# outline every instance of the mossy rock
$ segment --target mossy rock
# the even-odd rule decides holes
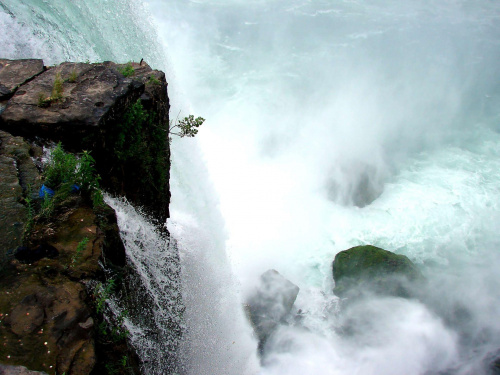
[[[415,265],[405,255],[399,255],[377,247],[368,245],[350,248],[337,254],[333,263],[333,275],[335,282],[335,286],[334,293],[340,297],[353,296],[358,296],[366,292],[370,292],[378,294],[408,297],[411,295],[411,284],[416,281],[423,280],[423,276]]]

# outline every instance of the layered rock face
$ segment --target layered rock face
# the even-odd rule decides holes
[[[90,196],[77,191],[54,203],[48,215],[41,215],[40,207],[51,201],[39,198],[39,190],[44,180],[42,172],[43,147],[60,142],[65,150],[79,155],[86,149],[95,160],[95,167],[100,175],[99,185],[110,193],[125,197],[151,215],[161,229],[168,215],[170,158],[168,136],[168,114],[169,106],[165,76],[162,72],[153,70],[145,63],[118,64],[107,62],[95,64],[67,63],[52,67],[44,67],[42,60],[0,60],[0,338],[0,373],[31,374],[31,370],[62,374],[139,373],[140,362],[127,344],[126,335],[103,318],[102,305],[107,293],[119,293],[120,286],[106,288],[106,279],[122,280],[127,277],[126,257],[113,209],[104,204],[96,206]]]
[[[0,60],[0,78],[9,77],[5,84],[0,81],[0,85],[11,94],[2,96],[8,101],[1,100],[0,128],[14,135],[44,142],[61,142],[66,149],[75,152],[91,150],[101,177],[103,187],[112,193],[126,196],[131,202],[144,207],[157,221],[164,222],[168,216],[169,190],[169,176],[168,117],[169,103],[164,72],[153,70],[145,63],[116,64],[112,62],[94,64],[76,63],[66,63],[40,71],[39,67],[41,60]],[[147,114],[146,118],[129,112],[138,99]],[[133,134],[129,123],[132,119],[136,123],[152,123],[156,126],[142,126],[139,132]],[[16,71],[20,77],[14,78]],[[17,87],[22,82],[27,82]]]
[[[0,247],[5,250],[0,253],[0,270],[6,261],[6,253],[5,249],[10,250],[14,249],[22,245],[26,208],[21,202],[23,199],[23,194],[29,185],[36,186],[39,180],[39,172],[30,156],[41,152],[41,149],[33,146],[26,142],[20,137],[15,137],[8,133],[0,131]]]
[[[42,59],[13,60],[0,59],[0,102],[9,99],[15,92],[17,88],[30,80],[45,70]]]

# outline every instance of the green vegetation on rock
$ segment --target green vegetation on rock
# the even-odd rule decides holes
[[[25,241],[29,240],[30,233],[36,221],[40,219],[49,219],[53,213],[56,206],[61,204],[71,196],[72,192],[80,192],[84,198],[91,199],[94,209],[99,210],[104,206],[104,202],[102,198],[102,193],[99,187],[99,177],[94,166],[95,162],[92,156],[85,150],[79,158],[73,154],[65,152],[60,143],[52,150],[48,163],[45,166],[42,176],[46,187],[50,188],[55,193],[51,194],[45,192],[41,201],[37,206],[30,187],[28,190],[25,199],[27,210],[27,218],[25,228]]]
[[[175,124],[170,126],[169,130],[170,134],[175,135],[181,137],[194,137],[198,132],[198,128],[204,123],[205,119],[201,117],[194,118],[193,114],[185,117],[179,121]],[[174,129],[178,129],[178,131],[174,131]]]
[[[95,189],[99,189],[99,183],[100,177],[97,173],[95,167],[95,161],[88,151],[84,151],[79,158],[73,154],[64,151],[60,142],[51,153],[50,159],[45,168],[43,175],[45,185],[54,190],[58,191],[62,189],[66,190],[76,184],[83,192],[91,194]]]
[[[416,281],[422,279],[422,275],[413,263],[405,255],[399,255],[377,247],[369,245],[359,246],[337,253],[333,264],[333,275],[335,282],[335,286],[334,293],[340,296],[355,295],[367,291],[374,292],[380,294],[402,296],[408,296],[409,292],[407,287],[409,282]]]
[[[135,70],[133,67],[131,62],[129,62],[123,67],[119,67],[118,70],[124,77],[130,77],[134,75],[135,74]]]
[[[130,106],[120,121],[111,129],[107,132],[106,145],[108,155],[109,171],[108,177],[113,182],[112,193],[123,194],[121,181],[127,181],[128,197],[132,197],[145,207],[168,206],[168,182],[170,158],[167,135],[167,125],[161,122],[157,113],[152,110],[147,110],[139,99]]]
[[[159,85],[162,83],[153,75],[152,74],[149,78],[147,83],[151,85]]]
[[[72,261],[72,263],[76,263],[79,259],[86,248],[90,238],[86,237],[83,240],[78,243],[75,253],[73,256]]]
[[[56,73],[56,74],[52,91],[51,96],[51,100],[54,101],[60,100],[62,98],[63,88],[63,81],[60,73]]]
[[[38,107],[44,108],[49,107],[51,103],[56,102],[62,99],[63,89],[63,80],[60,73],[56,73],[52,89],[51,95],[49,96],[42,92],[38,93],[38,104],[37,102]]]
[[[73,69],[70,74],[69,79],[68,77],[68,82],[72,83],[76,83],[77,77],[78,77],[77,73],[75,69]]]

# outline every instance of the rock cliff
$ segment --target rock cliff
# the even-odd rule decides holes
[[[131,270],[127,266],[124,246],[120,238],[114,211],[95,194],[101,188],[114,195],[123,196],[150,215],[167,236],[163,224],[168,216],[170,155],[168,138],[169,104],[164,72],[153,70],[145,63],[66,63],[46,68],[41,60],[0,60],[0,337],[0,372],[25,373],[29,370],[45,372],[49,374],[69,374],[139,373],[140,362],[127,342],[127,332],[120,326],[124,317],[104,317],[102,304],[110,293],[118,293]],[[77,158],[73,170],[79,173],[85,168],[98,173],[87,191],[81,186],[72,186],[70,191],[52,196],[39,194],[41,186],[48,183],[44,170],[48,150],[58,143]],[[79,158],[86,151],[93,164],[84,164]],[[68,182],[63,179],[58,186],[66,186]]]

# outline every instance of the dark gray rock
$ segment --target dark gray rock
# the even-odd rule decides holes
[[[260,283],[254,293],[248,298],[247,305],[247,309],[249,317],[259,340],[259,346],[261,347],[277,326],[290,312],[299,292],[299,287],[294,284],[285,278],[275,270],[269,270],[260,276]]]
[[[144,208],[147,213],[156,218],[161,228],[169,215],[168,206],[170,198],[169,185],[169,173],[170,159],[168,139],[169,115],[169,102],[167,94],[167,83],[163,72],[152,70],[146,62],[123,64],[108,62],[90,64],[68,62],[49,68],[22,85],[9,100],[0,103],[0,129],[42,144],[61,142],[65,151],[78,152],[89,150],[96,161],[96,167],[102,178],[100,185],[113,195],[126,196],[129,201]],[[134,132],[123,127],[130,110],[139,98],[147,116],[136,122]],[[145,145],[145,150],[138,157],[132,152]],[[141,144],[132,147],[131,137]],[[126,142],[119,141],[126,138]]]
[[[0,59],[0,101],[7,99],[14,94],[15,90],[20,86],[37,75],[43,72],[44,69],[43,60],[39,59],[14,60]]]
[[[328,199],[338,204],[346,206],[356,206],[361,208],[371,204],[374,201],[383,193],[384,187],[384,174],[380,172],[377,168],[363,162],[352,160],[346,160],[341,163],[336,163],[326,180],[326,190]]]
[[[36,193],[40,185],[40,176],[33,158],[40,156],[40,146],[61,141],[65,150],[76,154],[88,149],[96,161],[96,168],[101,177],[100,187],[116,195],[124,196],[155,218],[162,227],[168,215],[170,158],[168,137],[169,103],[164,73],[153,70],[146,64],[131,63],[133,71],[124,75],[123,65],[106,62],[98,64],[64,63],[47,69],[24,82],[7,100],[0,100],[0,219],[0,269],[3,261],[8,259],[0,273],[0,304],[5,314],[0,325],[0,334],[6,345],[0,346],[1,361],[10,365],[22,364],[33,370],[46,371],[52,363],[57,373],[77,374],[106,373],[108,363],[117,363],[128,354],[133,373],[139,373],[140,360],[125,339],[110,343],[108,333],[96,328],[103,322],[84,286],[91,280],[104,281],[100,265],[104,264],[122,277],[127,272],[118,266],[125,266],[125,251],[120,238],[115,215],[111,208],[94,211],[85,196],[73,196],[56,207],[52,216],[47,218],[36,215],[24,245],[22,237],[28,216],[28,186]],[[176,289],[176,317],[164,325],[172,336],[182,337],[180,290]],[[179,366],[178,340],[162,340],[167,363]],[[87,247],[80,253],[78,247],[83,238],[90,238]],[[60,75],[62,90],[55,96],[53,90]],[[115,145],[122,135],[129,136],[120,149]],[[141,140],[131,152],[129,138]],[[27,264],[19,261],[22,251],[28,254]],[[139,163],[135,155],[148,154]],[[41,357],[40,348],[50,348]],[[49,243],[53,248],[38,246]],[[139,127],[137,116],[144,124]],[[131,118],[128,125],[124,128],[124,122]],[[138,316],[143,313],[137,305]]]
[[[14,253],[14,257],[22,263],[33,263],[42,259],[46,257],[49,258],[56,258],[59,254],[58,250],[54,247],[48,244],[40,244],[33,248],[25,247],[27,246],[22,246],[18,247]]]
[[[6,132],[0,131],[0,267],[1,269],[7,258],[7,254],[23,244],[22,243],[25,221],[27,213],[27,208],[21,203],[23,199],[23,190],[30,184],[35,190],[39,177],[38,171],[30,156],[30,152],[32,152],[32,147],[20,137],[14,137]]]
[[[500,349],[498,349],[487,354],[482,360],[481,366],[482,368],[482,372],[486,375],[500,375]]]
[[[29,82],[23,85],[8,102],[0,118],[3,123],[2,128],[14,134],[29,137],[36,135],[56,141],[61,141],[67,147],[78,149],[82,149],[82,142],[90,144],[99,131],[106,123],[119,117],[125,112],[125,108],[140,97],[145,92],[145,84],[152,70],[147,64],[132,63],[136,74],[126,78],[120,71],[124,65],[108,62],[97,64],[75,63],[64,63],[48,69]],[[51,99],[57,75],[63,80],[61,98],[57,99]]]

